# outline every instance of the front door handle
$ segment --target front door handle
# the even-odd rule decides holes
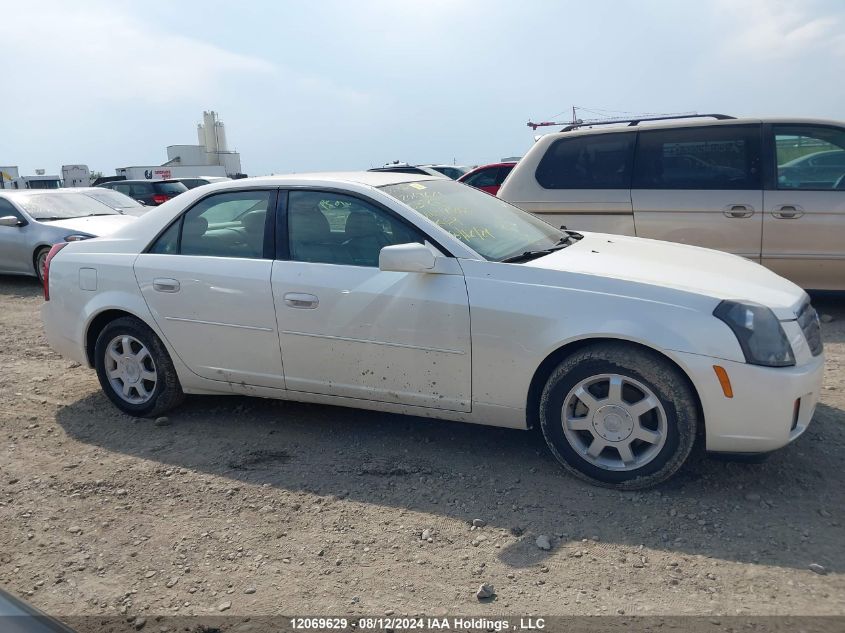
[[[301,293],[286,293],[284,296],[284,301],[287,306],[295,308],[310,309],[318,308],[319,301],[317,296],[311,294]]]
[[[159,292],[174,293],[180,291],[180,283],[178,280],[169,278],[155,278],[153,281],[153,289]]]
[[[754,213],[753,207],[743,204],[731,204],[724,208],[723,211],[724,215],[730,218],[744,218],[751,217]]]
[[[772,216],[779,219],[797,219],[804,215],[804,210],[800,206],[794,205],[781,205],[772,212]]]

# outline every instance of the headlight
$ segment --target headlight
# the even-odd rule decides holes
[[[91,238],[95,236],[84,234],[73,234],[68,236],[63,239],[67,242],[72,242],[84,240]]]
[[[747,362],[751,364],[774,367],[795,366],[795,359],[789,342],[775,314],[767,307],[752,303],[742,303],[725,300],[718,305],[713,314],[729,326],[736,336]]]

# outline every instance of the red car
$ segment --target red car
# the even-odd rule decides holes
[[[504,180],[516,164],[516,162],[502,162],[477,167],[460,177],[458,181],[480,189],[495,196]]]

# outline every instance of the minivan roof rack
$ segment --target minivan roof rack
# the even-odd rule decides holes
[[[559,131],[564,132],[574,130],[583,127],[615,124],[626,123],[630,126],[635,126],[644,121],[658,121],[697,118],[712,118],[718,120],[729,120],[737,118],[729,115],[714,113],[706,114],[688,113],[686,114],[644,116],[629,118],[624,118],[583,120],[579,120],[566,122],[542,122],[536,123],[529,121],[526,125],[534,130],[540,127],[554,126],[561,125],[565,126]]]

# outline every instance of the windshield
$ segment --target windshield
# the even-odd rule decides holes
[[[35,220],[43,220],[64,219],[95,215],[108,215],[119,214],[115,210],[88,196],[76,193],[52,194],[47,193],[22,197],[17,200],[18,204]]]
[[[96,191],[84,192],[84,194],[114,209],[141,208],[145,208],[141,204],[128,196],[116,191],[103,188]]]
[[[535,217],[495,197],[466,185],[449,180],[432,180],[383,186],[382,190],[415,210],[448,231],[488,260],[499,261],[530,250],[546,249],[558,244],[565,233]]]

